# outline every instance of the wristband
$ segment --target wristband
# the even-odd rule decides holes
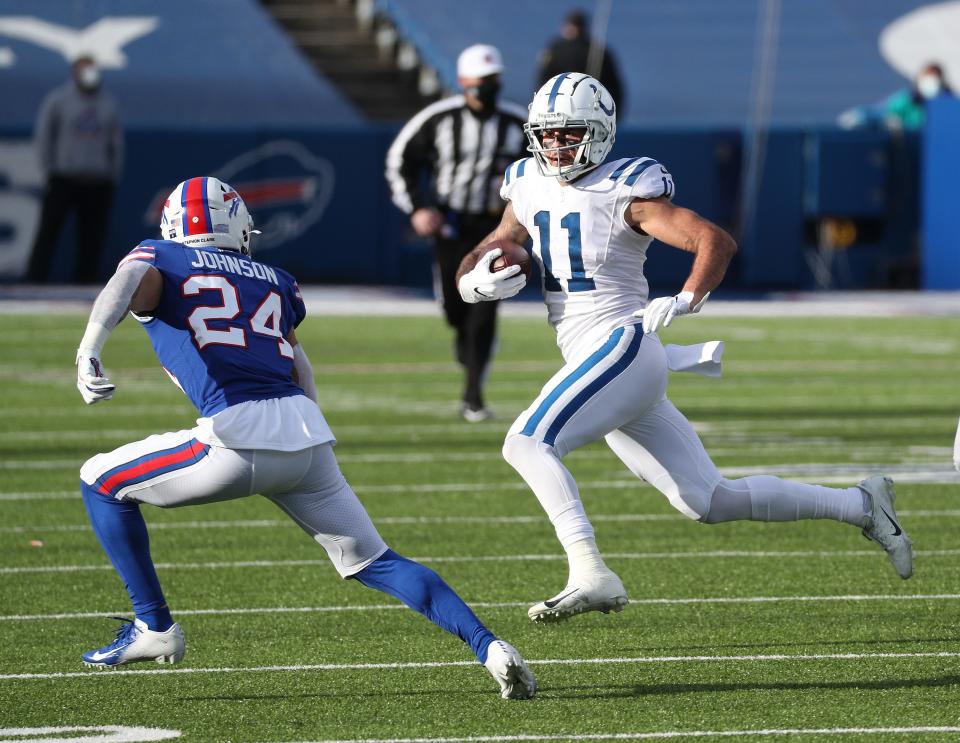
[[[77,350],[88,356],[99,358],[101,354],[103,347],[111,331],[101,324],[94,322],[89,322],[83,337]]]

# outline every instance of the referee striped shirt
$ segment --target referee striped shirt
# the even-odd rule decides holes
[[[500,214],[505,206],[498,193],[504,172],[511,162],[525,155],[526,139],[522,128],[526,120],[526,110],[506,101],[497,103],[495,112],[478,114],[466,105],[464,96],[456,95],[431,104],[416,115],[403,127],[388,151],[386,163],[386,175],[395,205],[408,214],[420,208],[433,206],[466,214]],[[429,171],[429,186],[425,186],[423,173]]]

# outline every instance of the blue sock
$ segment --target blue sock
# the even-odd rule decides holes
[[[81,493],[93,530],[114,567],[124,582],[132,602],[135,615],[153,631],[164,631],[174,624],[150,555],[149,540],[146,525],[137,503],[121,501],[98,492],[81,480]]]
[[[469,607],[444,581],[436,572],[389,549],[380,558],[353,576],[366,586],[394,596],[438,626],[456,635],[469,645],[481,663],[485,662],[488,647],[496,638],[480,621]]]

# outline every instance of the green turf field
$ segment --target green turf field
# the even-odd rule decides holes
[[[754,320],[703,316],[678,322],[663,335],[668,342],[728,341],[723,380],[672,374],[670,396],[697,426],[716,461],[729,477],[764,471],[822,483],[849,484],[870,473],[898,472],[898,507],[917,549],[915,578],[899,580],[883,554],[853,528],[832,523],[699,525],[678,515],[655,490],[636,481],[603,445],[591,445],[566,460],[579,482],[602,548],[628,588],[633,603],[620,615],[586,615],[552,627],[529,623],[525,607],[562,589],[567,565],[535,498],[499,455],[503,433],[559,365],[553,334],[542,320],[506,318],[488,392],[497,420],[471,426],[457,418],[460,373],[450,360],[450,337],[439,318],[311,318],[297,331],[315,365],[322,406],[337,436],[341,465],[391,546],[436,568],[499,634],[522,650],[538,677],[541,693],[533,702],[506,702],[464,645],[388,598],[337,576],[318,547],[263,498],[162,512],[145,506],[156,561],[171,605],[187,636],[188,654],[180,666],[139,665],[112,672],[86,670],[79,654],[108,642],[128,599],[89,528],[76,488],[80,463],[93,454],[154,433],[192,427],[195,412],[156,364],[142,330],[130,321],[118,328],[103,357],[118,390],[112,402],[86,408],[75,390],[72,361],[84,317],[0,316],[0,728],[125,726],[179,731],[189,741],[451,740],[666,739],[699,730],[697,739],[788,740],[898,740],[960,740],[960,483],[949,464],[960,401],[960,347],[956,318]]]

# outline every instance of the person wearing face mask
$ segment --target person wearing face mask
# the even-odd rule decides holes
[[[926,123],[926,109],[928,101],[941,96],[953,96],[953,90],[947,82],[941,65],[932,61],[920,69],[910,86],[897,91],[889,96],[879,105],[858,107],[842,113],[837,121],[842,128],[883,127],[895,131],[920,131]]]
[[[894,129],[911,130],[922,129],[926,121],[926,110],[927,102],[942,95],[952,95],[952,90],[945,80],[942,67],[936,63],[931,63],[924,66],[917,75],[911,87],[896,92],[887,99],[885,106],[885,122],[888,128]]]
[[[622,82],[618,63],[612,51],[602,42],[592,38],[587,13],[580,9],[574,9],[565,16],[558,35],[538,54],[536,88],[559,74],[570,71],[579,71],[592,75],[602,83],[617,103],[621,119],[626,109],[625,87]]]
[[[461,260],[498,222],[505,207],[498,194],[506,165],[525,155],[526,142],[522,127],[526,120],[525,108],[500,99],[501,77],[504,67],[500,52],[493,46],[478,43],[462,51],[457,60],[458,81],[463,93],[435,102],[415,115],[400,131],[387,153],[385,174],[396,206],[410,216],[410,223],[417,236],[433,240],[436,285],[440,291],[446,320],[454,331],[456,359],[464,369],[465,378],[460,413],[467,422],[479,422],[492,416],[482,391],[495,340],[497,303],[466,304],[461,298],[454,278]]]
[[[71,80],[50,93],[42,104],[34,134],[35,146],[46,181],[42,211],[25,279],[33,284],[50,281],[55,250],[65,222],[71,212],[76,214],[76,252],[73,266],[68,273],[74,283],[89,284],[100,280],[100,263],[116,183],[122,170],[123,156],[123,133],[116,104],[111,96],[102,90],[100,69],[92,56],[83,53],[73,62]]]

